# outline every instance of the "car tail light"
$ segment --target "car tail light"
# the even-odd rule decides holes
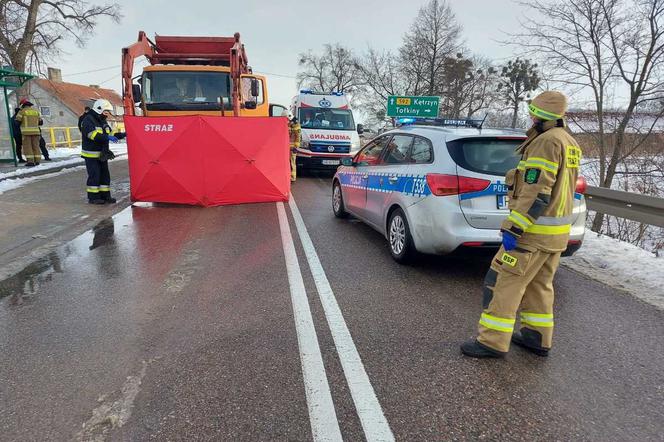
[[[426,177],[428,186],[433,194],[437,196],[455,195],[460,194],[484,190],[491,184],[491,180],[480,179],[461,176],[440,174],[427,174]]]
[[[587,189],[587,182],[584,176],[578,176],[576,183],[576,193],[582,194],[586,194],[585,193]]]

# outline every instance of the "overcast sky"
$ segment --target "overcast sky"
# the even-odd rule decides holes
[[[402,37],[414,20],[418,10],[427,0],[234,0],[215,0],[177,1],[151,0],[133,1],[119,0],[124,18],[119,25],[104,18],[83,50],[72,43],[64,46],[66,52],[58,63],[50,63],[62,69],[64,81],[86,84],[95,84],[121,91],[120,72],[121,48],[135,42],[139,30],[146,31],[151,38],[156,34],[171,35],[230,36],[238,30],[246,47],[250,64],[255,72],[267,74],[271,102],[287,105],[296,91],[297,55],[310,49],[320,51],[322,44],[338,42],[362,53],[369,45],[382,49],[395,49],[400,46]],[[520,15],[513,0],[450,0],[451,4],[464,30],[463,34],[467,47],[474,53],[501,60],[511,57],[513,49],[496,42],[505,39],[504,32],[516,29]],[[103,68],[111,69],[85,74],[80,73]]]

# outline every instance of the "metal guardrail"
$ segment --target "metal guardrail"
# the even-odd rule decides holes
[[[585,194],[587,206],[591,210],[618,217],[628,219],[655,226],[664,227],[664,198],[660,198],[639,194],[604,188],[589,186]]]

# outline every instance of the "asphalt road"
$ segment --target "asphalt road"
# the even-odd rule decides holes
[[[355,220],[335,220],[330,209],[330,178],[306,177],[294,184],[294,205],[264,204],[211,208],[135,205],[108,219],[0,284],[0,440],[301,440],[365,440],[573,440],[628,441],[662,440],[664,429],[664,312],[562,267],[557,276],[556,332],[551,356],[544,360],[514,347],[505,360],[477,361],[461,357],[458,345],[474,334],[481,307],[481,283],[491,255],[477,253],[444,257],[424,257],[411,267],[393,263],[383,237]]]

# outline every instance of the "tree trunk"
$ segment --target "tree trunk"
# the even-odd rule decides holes
[[[512,119],[512,123],[511,127],[514,128],[516,128],[518,115],[519,106],[517,101],[514,105]]]

